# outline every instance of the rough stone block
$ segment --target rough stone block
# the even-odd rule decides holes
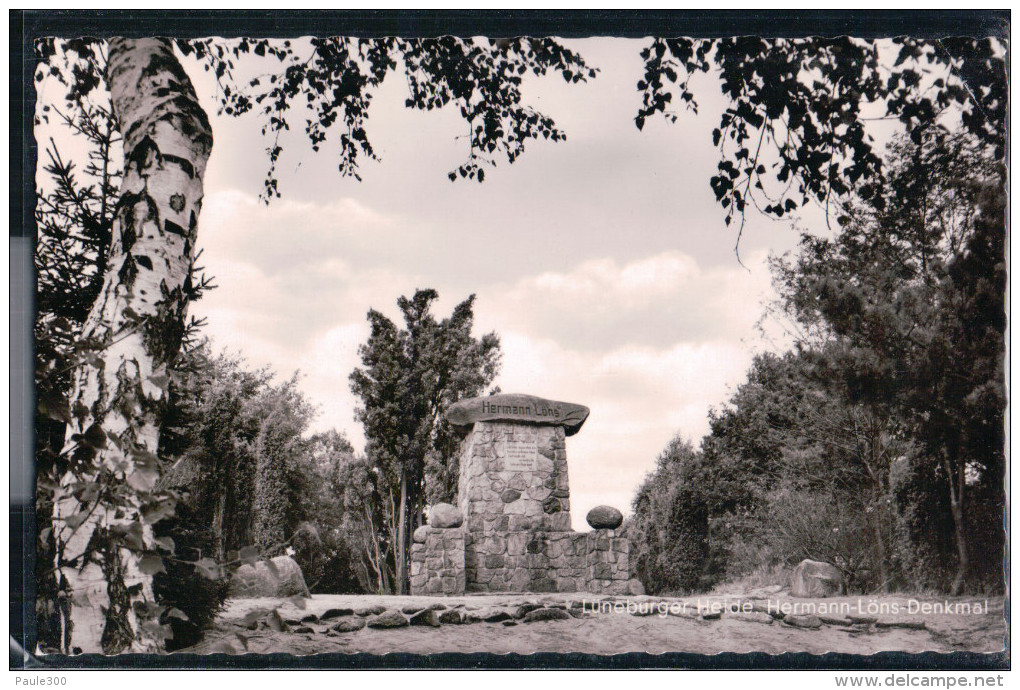
[[[551,593],[557,591],[557,583],[554,579],[546,577],[540,577],[531,581],[531,590],[540,593]]]
[[[510,572],[510,589],[513,591],[527,591],[531,578],[530,572],[523,568],[517,568]]]
[[[519,490],[513,489],[504,489],[499,495],[501,501],[505,504],[511,503],[520,499],[522,494]]]
[[[473,548],[465,552],[465,566],[472,569],[480,567],[484,567],[484,561],[485,553],[477,548]]]
[[[528,568],[534,570],[547,570],[549,563],[548,559],[544,554],[538,553],[526,555],[526,563]]]
[[[569,511],[565,509],[565,511],[548,517],[547,523],[549,531],[570,531],[571,527],[570,524],[571,520]]]
[[[487,554],[504,554],[506,551],[506,540],[505,536],[498,534],[491,534],[486,536],[483,540],[479,550]]]
[[[505,504],[504,512],[509,515],[524,515],[529,513],[529,500],[522,500],[518,499],[511,503]]]
[[[542,502],[550,497],[550,490],[545,487],[546,486],[539,486],[529,487],[527,494],[528,498],[537,501]]]
[[[507,535],[507,553],[511,555],[522,555],[525,553],[528,541],[528,534],[521,532],[512,532]]]

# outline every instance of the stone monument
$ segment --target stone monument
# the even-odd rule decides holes
[[[449,407],[447,420],[466,434],[461,445],[457,509],[464,515],[464,525],[453,528],[428,527],[416,535],[416,543],[412,546],[411,585],[412,594],[480,592],[603,592],[624,594],[628,591],[629,565],[629,542],[609,527],[579,534],[571,529],[569,485],[565,438],[578,432],[590,413],[585,406],[517,394],[500,394],[463,400]]]

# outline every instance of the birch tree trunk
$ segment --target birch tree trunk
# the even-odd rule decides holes
[[[164,39],[110,39],[106,77],[115,114],[123,136],[125,169],[103,288],[84,326],[83,337],[94,345],[74,373],[71,400],[74,422],[69,426],[66,449],[72,460],[55,496],[56,568],[68,604],[63,622],[63,651],[106,653],[159,651],[167,628],[160,626],[152,592],[152,573],[160,570],[159,544],[152,535],[153,505],[167,498],[157,491],[158,403],[165,398],[166,366],[179,349],[188,302],[198,219],[203,193],[202,179],[212,144],[210,125],[190,81],[173,52],[171,43]]]

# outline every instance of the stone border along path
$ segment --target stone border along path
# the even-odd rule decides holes
[[[574,618],[591,618],[608,614],[591,611],[592,604],[621,606],[617,615],[671,617],[683,618],[709,623],[723,618],[767,625],[775,624],[802,629],[817,629],[827,625],[849,633],[869,633],[890,628],[926,630],[925,622],[915,620],[892,620],[869,616],[784,615],[781,611],[771,610],[765,600],[739,600],[751,605],[738,612],[730,610],[697,610],[693,605],[683,606],[683,600],[657,599],[653,597],[606,597],[592,600],[526,599],[501,605],[476,605],[461,603],[408,604],[398,609],[380,605],[358,608],[330,608],[320,615],[312,613],[299,617],[282,618],[282,632],[309,633],[323,633],[331,637],[356,632],[365,628],[388,629],[415,626],[434,627],[480,623],[500,623],[504,626]],[[246,618],[247,628],[256,629],[276,626],[267,620],[249,614]]]
[[[856,618],[842,615],[780,616],[776,608],[803,602],[776,588],[764,590],[674,597],[573,594],[474,594],[454,597],[318,594],[309,598],[230,599],[201,642],[180,652],[202,654],[291,654],[299,656],[329,653],[391,653],[431,654],[454,651],[531,654],[535,652],[611,654],[626,652],[664,653],[682,651],[702,654],[761,652],[773,654],[787,652],[871,654],[884,651],[923,652],[1001,652],[1006,631],[1003,598],[953,597],[954,602],[991,604],[988,615],[921,616],[905,612],[906,596],[880,596],[865,601],[900,611]],[[723,609],[700,613],[697,604]],[[847,596],[826,601],[852,601]],[[784,608],[786,614],[803,613]],[[611,614],[604,609],[618,606]]]

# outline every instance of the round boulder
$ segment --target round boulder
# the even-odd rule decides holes
[[[305,596],[309,593],[300,568],[291,556],[279,556],[266,561],[258,561],[254,565],[246,564],[239,567],[231,579],[229,596],[237,598]]]
[[[422,525],[415,529],[412,535],[412,538],[415,543],[425,543],[428,532],[426,525]]]
[[[623,515],[618,509],[608,506],[602,505],[594,508],[589,511],[586,517],[588,524],[594,529],[615,529],[621,525],[623,521]]]
[[[822,598],[836,595],[841,591],[843,584],[842,572],[833,565],[823,562],[805,559],[794,568],[791,580],[791,596],[802,598]]]
[[[432,507],[429,513],[429,525],[436,528],[456,528],[463,524],[463,515],[455,506],[445,503],[439,503]]]
[[[645,588],[640,580],[636,578],[632,578],[627,582],[628,594],[635,596],[642,596],[646,594]]]

